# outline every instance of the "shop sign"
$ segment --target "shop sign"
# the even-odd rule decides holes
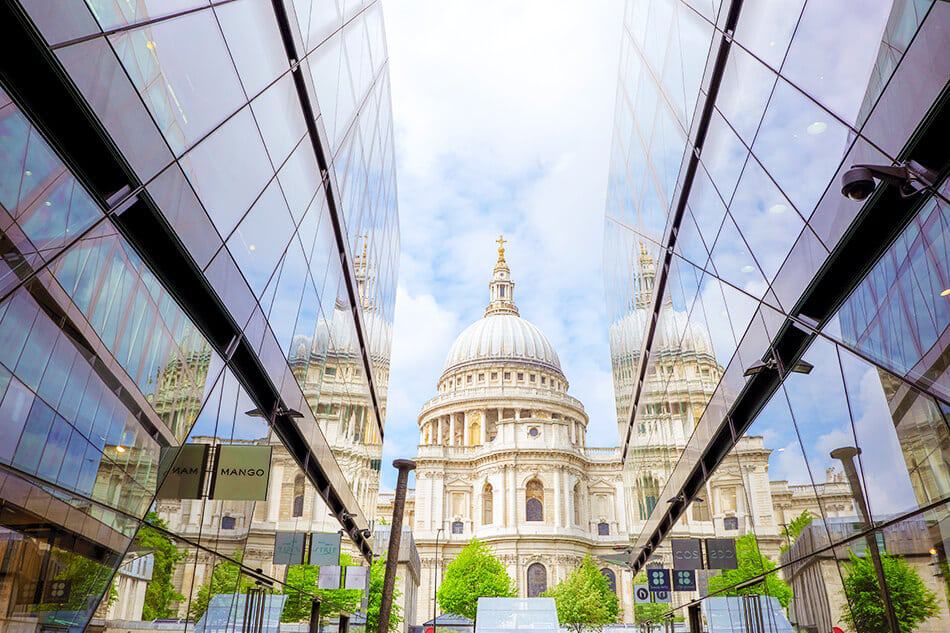
[[[368,577],[369,567],[363,567],[351,566],[346,568],[344,588],[353,590],[366,591],[368,583],[369,575]]]
[[[663,591],[668,592],[671,590],[670,570],[662,568],[653,568],[646,570],[648,580],[649,588],[651,592]]]
[[[689,569],[679,569],[673,571],[672,577],[673,591],[686,591],[691,592],[696,591],[697,587],[696,576],[696,571]]]
[[[45,594],[44,601],[53,604],[65,604],[69,601],[71,590],[71,580],[53,580],[47,582],[45,588]]]
[[[186,444],[181,446],[161,447],[158,475],[159,488],[157,492],[157,499],[201,499],[203,491],[209,445],[205,444]]]
[[[735,569],[738,567],[737,562],[736,545],[734,539],[706,539],[705,541],[708,569]]]
[[[272,446],[262,446],[224,445],[217,448],[211,487],[211,498],[219,500],[266,501],[270,471]]]
[[[634,591],[635,603],[639,604],[651,602],[651,596],[648,585],[635,585]]]
[[[700,539],[688,538],[690,539],[671,539],[672,552],[673,556],[673,569],[692,570],[703,568],[702,552],[702,548]]]
[[[323,589],[339,589],[341,582],[341,572],[342,568],[339,566],[321,566],[319,570],[318,588]]]
[[[303,563],[303,553],[305,541],[306,533],[284,532],[276,532],[274,546],[273,563],[277,565],[296,565]]]
[[[315,532],[311,534],[311,547],[310,551],[309,564],[321,566],[328,565],[339,565],[340,561],[341,541],[341,536],[338,532],[328,533],[323,533]]]

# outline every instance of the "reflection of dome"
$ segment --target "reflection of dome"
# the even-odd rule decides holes
[[[662,315],[655,333],[652,347],[653,353],[667,353],[707,355],[714,356],[711,343],[704,327],[700,324],[689,321],[686,313],[673,310],[669,304]],[[610,329],[610,345],[615,357],[638,356],[641,350],[643,337],[647,323],[647,312],[642,309],[635,309],[613,324]]]
[[[558,356],[551,344],[537,326],[512,313],[498,313],[488,315],[466,328],[456,339],[450,349],[445,362],[444,372],[465,364],[474,363],[514,361],[541,365],[561,373]]]
[[[294,337],[291,347],[291,361],[305,358],[309,347],[310,353],[317,356],[329,354],[339,356],[359,356],[360,346],[350,312],[344,309],[335,309],[331,320],[321,318],[318,322],[313,336],[298,335]],[[367,333],[370,356],[375,361],[388,361],[388,350],[391,337],[391,325],[377,311],[364,309],[362,313],[363,325]]]

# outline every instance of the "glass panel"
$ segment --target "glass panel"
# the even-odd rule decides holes
[[[181,165],[218,230],[222,235],[228,235],[272,176],[274,171],[267,158],[266,151],[249,108],[244,108],[191,150],[181,161]],[[229,161],[221,161],[220,156],[229,156]]]
[[[138,30],[124,31],[110,36],[110,40],[127,72],[146,103],[159,128],[174,152],[179,155],[209,132],[229,114],[237,110],[244,99],[232,62],[212,12],[200,11],[169,20],[158,22]]]
[[[776,87],[752,149],[759,161],[785,195],[804,217],[808,217],[824,191],[851,143],[853,136],[845,127],[786,82],[779,80]]]
[[[801,231],[804,224],[801,218],[754,158],[750,158],[747,162],[734,198],[730,206],[730,212],[761,267],[766,280],[772,280]]]
[[[236,2],[225,3],[215,7],[215,12],[247,95],[252,98],[259,93],[281,73],[287,70],[289,66],[286,53],[276,24],[273,5],[266,0],[240,0]]]
[[[265,287],[286,247],[293,231],[292,220],[275,179],[265,190],[228,240],[226,244],[255,294],[259,294]]]

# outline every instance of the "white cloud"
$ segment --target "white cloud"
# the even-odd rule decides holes
[[[623,5],[619,1],[604,3],[529,1],[442,2],[401,0],[385,4],[397,156],[402,249],[386,439],[386,457],[412,455],[417,439],[416,416],[421,405],[432,395],[449,344],[464,326],[480,317],[487,299],[487,283],[495,257],[494,238],[502,231],[509,241],[508,254],[521,315],[541,327],[557,349],[574,395],[584,402],[591,417],[589,444],[610,445],[617,443],[601,271],[603,216]],[[392,473],[387,473],[383,483],[392,484]]]

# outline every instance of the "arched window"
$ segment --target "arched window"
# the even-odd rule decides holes
[[[472,446],[476,446],[481,445],[481,423],[476,421],[470,424],[469,429],[468,445]]]
[[[610,536],[610,528],[608,522],[600,521],[597,527],[598,535],[603,536]]]
[[[607,568],[602,568],[600,572],[607,582],[612,592],[615,593],[617,592],[617,588],[616,575],[611,569]]]
[[[542,483],[536,479],[531,479],[526,486],[526,492],[525,511],[526,521],[537,522],[543,521],[543,508],[544,492]]]
[[[294,481],[294,485],[292,509],[292,517],[303,517],[304,497],[304,480],[303,475],[297,475]]]
[[[547,590],[547,579],[545,567],[539,563],[532,563],[527,569],[527,597],[531,598],[539,596]]]
[[[653,477],[648,475],[640,478],[640,492],[638,502],[640,515],[640,519],[644,520],[648,519],[656,505],[659,494],[659,486],[657,480]]]
[[[578,526],[582,525],[581,510],[581,489],[579,481],[573,488],[573,494],[572,501],[574,517],[574,524]]]
[[[464,530],[464,525],[462,521],[454,521],[451,525],[451,534],[463,534]]]
[[[483,488],[482,499],[482,521],[483,525],[489,525],[493,523],[493,489],[490,483],[486,483]]]
[[[232,516],[222,516],[220,524],[222,530],[231,530],[235,529],[236,525],[236,518]]]

